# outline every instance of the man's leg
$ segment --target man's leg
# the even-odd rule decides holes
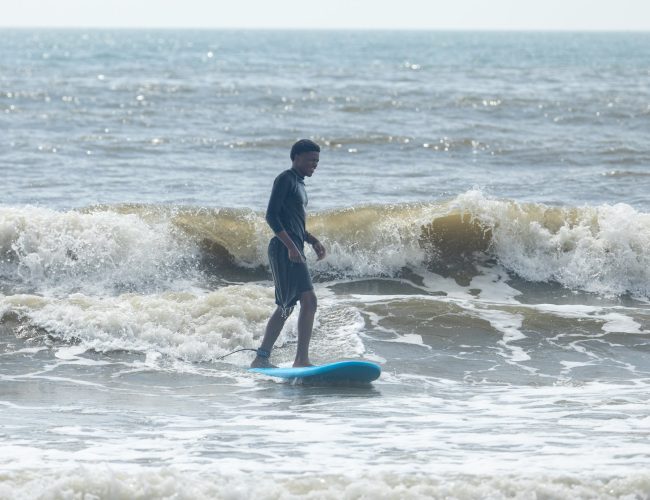
[[[298,320],[298,343],[296,356],[293,367],[312,366],[309,357],[309,347],[312,331],[314,319],[317,307],[317,297],[312,289],[301,294],[300,299],[300,312]]]
[[[287,318],[283,316],[281,307],[277,307],[267,324],[263,340],[261,345],[260,350],[270,353],[285,323]],[[263,357],[258,354],[251,364],[251,367],[256,368],[272,367],[268,357]],[[290,309],[289,314],[292,313]]]

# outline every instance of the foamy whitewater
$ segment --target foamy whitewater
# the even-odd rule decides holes
[[[3,30],[0,35],[0,162],[4,183],[0,212],[0,499],[298,498],[465,499],[650,499],[650,155],[649,34],[125,31]],[[288,149],[302,136],[322,144],[321,164],[306,184],[310,200],[308,226],[329,251],[323,262],[307,253],[319,302],[311,353],[314,363],[364,358],[382,365],[382,377],[370,386],[300,385],[249,374],[250,351],[220,359],[235,349],[257,347],[275,300],[265,252],[271,234],[263,215],[274,177],[289,166]],[[294,314],[278,341],[272,360],[284,366],[293,360],[297,332]]]

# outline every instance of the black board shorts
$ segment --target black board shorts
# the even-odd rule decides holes
[[[279,238],[275,237],[271,239],[268,248],[268,255],[270,267],[272,273],[275,286],[275,300],[277,305],[282,308],[283,315],[286,317],[299,300],[301,294],[306,291],[313,290],[313,286],[307,265],[306,263],[296,263],[289,260],[288,251],[283,242]]]

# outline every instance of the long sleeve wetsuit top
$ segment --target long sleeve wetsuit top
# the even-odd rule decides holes
[[[285,229],[300,251],[303,247],[306,236],[306,208],[308,200],[303,177],[299,175],[297,171],[292,168],[285,171],[276,177],[270,197],[265,219],[275,234]]]

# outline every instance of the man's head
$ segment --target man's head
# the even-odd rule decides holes
[[[291,148],[290,157],[292,161],[292,167],[298,171],[303,176],[311,177],[317,167],[319,160],[320,147],[313,141],[306,139],[302,139],[295,143]]]

